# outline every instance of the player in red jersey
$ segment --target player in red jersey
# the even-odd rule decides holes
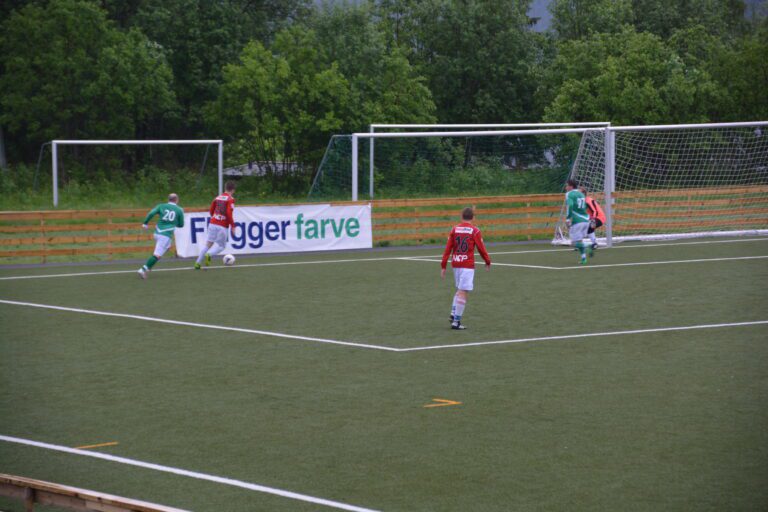
[[[587,209],[590,219],[589,223],[588,235],[592,244],[592,250],[596,250],[598,246],[596,239],[595,230],[604,225],[606,218],[605,214],[598,202],[588,194],[584,187],[579,187],[580,191],[585,195]]]
[[[441,277],[445,278],[448,258],[452,255],[452,265],[457,290],[452,303],[451,322],[451,329],[462,330],[467,328],[460,323],[466,305],[469,291],[473,290],[474,270],[474,250],[476,246],[485,263],[486,270],[490,270],[491,260],[485,248],[479,228],[473,225],[474,212],[472,208],[468,207],[462,210],[462,222],[454,227],[450,232],[441,263]]]
[[[200,270],[202,262],[205,261],[206,266],[210,265],[211,257],[221,252],[225,249],[228,237],[227,234],[228,229],[234,234],[235,225],[233,216],[234,206],[234,199],[232,196],[236,188],[235,182],[228,181],[225,186],[225,192],[214,199],[211,204],[210,211],[211,216],[207,231],[207,242],[201,251],[193,268]]]

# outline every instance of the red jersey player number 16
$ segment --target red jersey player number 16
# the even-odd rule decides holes
[[[453,299],[451,314],[451,328],[457,330],[467,329],[461,322],[468,297],[468,293],[473,289],[475,260],[474,253],[476,248],[486,263],[486,270],[490,269],[491,261],[483,242],[480,230],[472,222],[474,218],[474,209],[467,207],[462,212],[462,222],[454,227],[450,232],[441,263],[441,278],[445,277],[448,259],[451,259],[455,280],[456,292]]]

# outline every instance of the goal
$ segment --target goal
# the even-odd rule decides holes
[[[51,141],[52,177],[53,207],[57,207],[59,202],[59,146],[84,146],[115,145],[122,146],[127,145],[132,146],[147,145],[151,147],[159,145],[213,145],[217,146],[218,160],[217,158],[218,187],[219,195],[223,190],[223,140],[215,140],[55,140]]]
[[[586,122],[582,123],[506,124],[372,124],[369,133],[333,136],[330,141],[309,193],[310,198],[328,200],[348,199],[357,200],[361,195],[374,199],[445,195],[459,196],[516,193],[546,193],[560,191],[574,160],[582,133],[588,129],[609,126],[607,122]]]
[[[610,246],[613,242],[628,240],[659,240],[677,238],[755,234],[768,234],[768,122],[616,127],[584,132],[570,175],[605,207],[607,218],[603,242]],[[568,237],[564,208],[555,230],[554,244],[568,244]]]

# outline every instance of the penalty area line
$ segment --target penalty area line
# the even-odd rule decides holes
[[[0,299],[0,304],[4,304],[45,309],[101,316],[122,318],[190,327],[245,333],[320,343],[389,351],[398,351],[398,349],[383,346],[336,340],[280,333],[276,332],[209,324],[182,321],[137,315],[67,307],[25,302]]]
[[[502,263],[492,262],[492,266],[501,266],[512,267],[529,268],[551,270],[560,270],[560,267],[541,266],[535,265],[518,264],[506,263]],[[427,257],[423,258],[417,257],[404,257],[402,258],[398,258],[404,261],[417,261],[435,263],[441,263],[442,259],[430,259]],[[478,263],[481,267],[484,265],[482,261]]]
[[[754,321],[730,323],[712,324],[706,324],[690,326],[655,328],[580,334],[540,337],[525,338],[505,340],[477,342],[458,344],[426,346],[399,349],[398,352],[409,352],[453,348],[459,348],[492,345],[498,345],[544,341],[573,339],[597,337],[627,335],[652,333],[657,332],[667,332],[734,327],[761,325],[768,325],[768,320]]]
[[[157,464],[98,452],[94,452],[47,443],[9,436],[0,435],[0,441],[35,447],[60,452],[99,459],[142,468],[211,482],[245,489],[324,506],[341,510],[356,512],[377,512],[372,509],[357,506],[335,501],[253,483]]]
[[[671,264],[698,263],[708,262],[729,261],[749,260],[764,259],[768,258],[768,255],[763,255],[761,256],[729,257],[717,258],[711,258],[684,260],[655,261],[649,262],[618,263],[612,264],[583,265],[579,266],[559,267],[555,268],[558,270],[570,270],[596,268],[623,267]]]

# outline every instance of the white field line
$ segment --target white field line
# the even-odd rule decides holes
[[[321,260],[307,261],[245,264],[239,264],[232,266],[214,266],[208,267],[198,272],[204,272],[212,270],[263,267],[289,266],[294,265],[323,264],[381,261],[393,261],[403,259],[400,257],[382,257],[380,258],[362,258],[331,260]],[[28,275],[0,277],[0,281],[5,280],[15,280],[66,277],[87,276],[118,274],[137,274],[137,269],[133,270],[126,270],[95,272],[85,272],[58,274]],[[152,270],[150,274],[157,272],[190,271],[194,270],[192,266],[187,266],[183,267],[161,268]]]
[[[611,264],[586,265],[563,267],[555,268],[558,270],[572,270],[577,269],[600,268],[616,267],[637,266],[653,265],[674,264],[696,263],[707,262],[730,261],[745,260],[764,259],[768,258],[767,254],[762,256],[731,257],[682,260],[656,261],[652,262],[621,263]]]
[[[8,436],[0,435],[0,441],[18,444],[94,458],[147,469],[216,483],[279,496],[291,499],[325,506],[336,509],[357,512],[376,512],[371,509],[311,496],[290,491],[223,477],[176,468],[103,453],[83,450],[52,444]]]
[[[638,266],[693,263],[727,261],[763,259],[768,258],[768,255],[760,256],[730,257],[683,260],[654,261],[650,262],[621,263],[611,264],[584,265],[561,267],[544,266],[517,264],[492,262],[492,266],[516,267],[540,269],[551,270],[573,270],[578,269],[601,268],[617,267]],[[421,261],[433,263],[438,263],[442,260],[416,257],[410,258],[401,258],[402,260],[413,261]]]
[[[389,347],[344,341],[296,335],[267,331],[226,326],[173,320],[137,315],[101,311],[67,307],[7,300],[0,299],[0,303],[4,304],[29,307],[103,316],[123,318],[183,326],[237,332],[313,342],[389,351],[397,351],[398,349]]]
[[[225,268],[245,268],[316,264],[350,263],[355,262],[382,261],[407,260],[421,260],[425,258],[441,258],[441,255],[424,255],[426,256],[402,257],[358,258],[331,260],[316,260],[310,261],[240,264],[230,267],[216,266],[207,268],[211,270]],[[136,270],[121,270],[117,271],[85,272],[53,274],[12,276],[0,277],[0,281],[7,280],[39,279],[48,278],[87,276],[136,273]],[[657,247],[681,245],[690,245],[743,242],[762,241],[768,241],[768,237],[764,238],[737,240],[726,240],[654,244],[615,246],[611,249],[633,249],[651,247]],[[488,252],[492,255],[506,255],[513,254],[562,252],[571,250],[569,247],[560,249],[505,251]],[[160,268],[151,272],[192,271],[192,267],[175,267],[173,268]],[[559,269],[561,267],[550,267]]]
[[[105,312],[91,310],[13,301],[0,299],[0,303],[14,305],[88,314],[132,319],[176,325],[263,335],[353,347],[380,350],[391,352],[409,352],[425,350],[519,343],[530,342],[608,336],[660,332],[733,327],[768,324],[768,320],[744,322],[658,328],[578,334],[491,341],[486,341],[457,344],[399,348],[385,346],[293,335],[241,328],[162,319],[137,315]]]
[[[530,268],[539,269],[554,270],[558,270],[562,268],[556,267],[542,266],[521,264],[501,263],[497,263],[493,262],[491,266],[500,266],[515,267]],[[399,259],[403,260],[412,261],[420,261],[434,263],[439,263],[443,260],[426,257],[405,257]]]
[[[768,241],[768,236],[761,238],[744,239],[732,240],[720,240],[689,242],[673,242],[652,244],[634,245],[614,245],[610,250],[619,249],[636,249],[662,247],[672,246],[693,245],[732,243],[763,241]],[[561,249],[555,249],[522,251],[489,252],[489,254],[496,255],[518,254],[529,253],[542,253],[568,251],[573,250],[573,247],[565,246]]]
[[[687,245],[719,244],[726,243],[756,242],[759,241],[764,242],[768,241],[768,237],[759,238],[732,240],[719,240],[691,242],[672,242],[652,244],[634,245],[615,245],[609,250],[620,249],[637,249],[661,247]],[[533,250],[501,251],[489,251],[489,255],[501,255],[526,254],[563,252],[572,251],[573,247],[564,246],[560,248]],[[441,258],[442,255],[428,255],[423,258]],[[413,258],[420,258],[418,255]]]
[[[409,352],[453,348],[460,348],[491,345],[497,345],[544,341],[574,339],[583,338],[650,333],[720,328],[760,325],[768,324],[768,320],[757,321],[687,326],[631,330],[567,335],[543,337],[525,338],[495,341],[475,342],[456,344],[427,346],[399,349],[398,352]]]

